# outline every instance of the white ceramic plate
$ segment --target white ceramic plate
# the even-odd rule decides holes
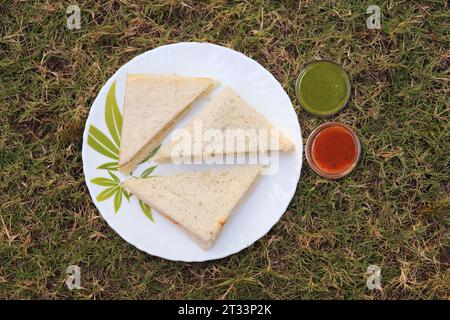
[[[121,67],[103,86],[93,104],[84,130],[82,156],[85,179],[91,196],[96,206],[107,223],[125,240],[139,249],[153,255],[172,260],[185,261],[203,261],[222,258],[240,251],[253,243],[266,234],[285,212],[295,192],[300,175],[302,160],[302,141],[300,128],[297,117],[290,100],[280,84],[268,71],[255,61],[244,55],[231,49],[207,43],[179,43],[159,47],[139,55]],[[195,103],[187,116],[173,128],[181,128],[200,110],[211,97],[216,94],[226,85],[231,87],[252,106],[267,117],[274,126],[279,128],[296,143],[296,151],[288,154],[280,154],[278,174],[262,176],[253,192],[227,223],[214,245],[207,252],[201,249],[179,229],[154,210],[149,214],[148,207],[142,207],[133,195],[128,199],[114,187],[127,178],[114,169],[114,164],[117,153],[114,146],[121,142],[114,140],[114,110],[122,112],[126,77],[128,73],[155,74],[176,74],[181,76],[208,77],[216,79],[221,83],[209,96]],[[194,169],[186,165],[160,165],[150,175],[164,175]],[[111,144],[102,150],[93,147],[92,139],[109,140]],[[133,175],[138,176],[147,169],[155,165],[150,162],[144,162],[138,166]],[[204,164],[200,170],[215,168]],[[98,168],[102,165],[110,170]],[[162,142],[168,142],[170,135]]]

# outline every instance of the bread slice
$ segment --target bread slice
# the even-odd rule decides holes
[[[119,170],[123,173],[132,172],[137,165],[146,158],[150,152],[158,146],[166,134],[197,98],[213,87],[214,80],[207,78],[194,78],[171,75],[143,75],[129,74],[127,78],[124,107],[119,159]]]
[[[209,104],[184,128],[190,134],[191,140],[191,146],[202,146],[202,149],[192,147],[189,155],[178,153],[179,149],[177,146],[180,141],[175,139],[163,146],[154,157],[153,160],[161,163],[174,162],[190,158],[190,160],[199,159],[204,159],[204,156],[212,154],[207,152],[212,149],[215,156],[219,156],[245,154],[256,154],[256,152],[281,151],[289,151],[294,145],[291,141],[278,130],[273,127],[265,117],[254,109],[236,93],[233,89],[226,87],[223,91],[213,98]],[[251,138],[247,137],[243,138],[246,142],[239,146],[236,141],[235,148],[227,148],[225,141],[228,129],[241,129],[256,132],[260,129],[265,129],[267,133],[266,143],[265,147],[258,142],[256,144],[251,142]],[[209,129],[218,129],[224,138],[222,142],[206,139],[205,131]],[[201,124],[203,135],[196,134],[194,127],[199,124]],[[272,134],[276,142],[275,131],[278,135],[278,146],[270,142]]]
[[[186,231],[203,249],[207,250],[213,243],[221,230],[232,214],[251,189],[260,173],[260,166],[235,166],[230,169],[224,169],[213,171],[201,171],[185,173],[169,176],[154,176],[143,179],[131,178],[122,183],[125,188],[174,223]]]

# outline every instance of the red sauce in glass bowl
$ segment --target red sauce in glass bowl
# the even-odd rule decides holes
[[[314,171],[323,176],[329,178],[339,178],[349,173],[355,167],[359,157],[360,151],[360,146],[359,141],[355,133],[347,126],[337,123],[327,123],[314,130],[307,142],[307,159]]]

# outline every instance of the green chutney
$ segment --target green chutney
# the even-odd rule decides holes
[[[325,61],[315,61],[306,65],[299,75],[296,84],[296,95],[302,107],[306,110],[315,115],[324,116],[332,115],[342,109],[348,102],[350,95],[350,82],[348,76],[342,68],[333,62]]]

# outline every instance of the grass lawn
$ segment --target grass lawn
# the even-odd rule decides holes
[[[128,0],[94,1],[77,0],[82,16],[81,30],[69,30],[66,26],[66,7],[74,2],[39,1],[40,3],[0,0],[0,298],[75,298],[79,299],[138,298],[153,299],[176,298],[375,299],[450,298],[450,177],[449,96],[450,43],[449,8],[447,1],[311,1],[213,1],[203,4],[198,1],[150,1],[139,4]],[[329,59],[342,65],[349,73],[352,83],[352,99],[344,110],[330,119],[348,124],[357,130],[364,151],[359,166],[350,176],[338,181],[325,180],[314,174],[305,161],[297,191],[285,215],[265,237],[240,253],[218,261],[192,264],[167,261],[140,252],[120,238],[99,215],[88,194],[82,171],[81,151],[82,133],[91,105],[102,85],[120,66],[139,54],[161,45],[181,41],[206,41],[233,48],[257,60],[279,80],[293,101],[305,140],[312,129],[329,120],[315,117],[301,110],[295,98],[294,85],[296,77],[304,64],[313,59]],[[65,285],[66,269],[71,263],[81,266],[82,290],[69,291]],[[382,15],[382,30],[369,30],[366,26],[368,4],[379,4]],[[380,266],[382,291],[366,289],[366,269],[373,264]]]

